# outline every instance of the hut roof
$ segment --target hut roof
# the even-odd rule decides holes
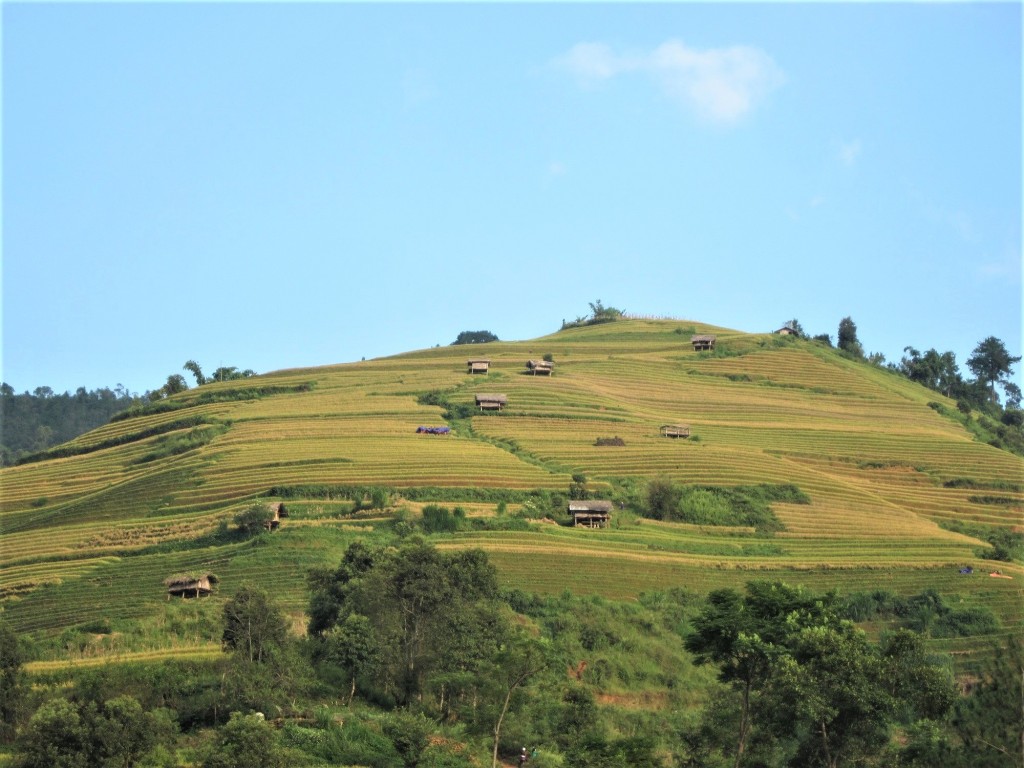
[[[701,343],[716,342],[716,336],[711,334],[699,334],[691,336],[691,342]]]
[[[529,360],[527,363],[527,367],[531,368],[553,368],[555,364],[551,361],[543,360]]]
[[[467,365],[482,364],[490,364],[491,360],[489,359],[467,359]]]
[[[163,583],[170,588],[193,585],[204,581],[207,587],[211,584],[216,584],[219,580],[215,574],[209,573],[183,573],[173,575],[166,578]]]
[[[569,502],[568,509],[569,513],[584,512],[609,513],[614,507],[613,502],[609,500],[575,500]]]
[[[475,395],[476,402],[477,404],[484,403],[492,403],[507,404],[508,399],[506,394],[486,393],[480,393]]]
[[[666,424],[661,426],[661,430],[670,430],[674,429],[681,430],[688,430],[690,425],[684,424]]]

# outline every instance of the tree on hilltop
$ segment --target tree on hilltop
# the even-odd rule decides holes
[[[842,350],[856,357],[864,357],[863,347],[857,337],[857,328],[852,318],[848,316],[842,319],[839,323],[837,341],[837,347]]]
[[[951,351],[939,353],[934,348],[922,353],[913,347],[909,346],[904,348],[905,356],[901,359],[898,370],[908,378],[929,388],[943,393],[949,398],[954,392],[962,383],[955,358],[955,354]]]
[[[624,312],[611,306],[605,307],[600,299],[588,304],[592,312],[591,323],[599,323],[615,321],[621,318]]]
[[[185,391],[189,389],[188,385],[183,376],[179,374],[173,374],[168,376],[165,385],[157,392],[165,397],[170,396]]]
[[[204,375],[198,363],[193,360],[189,360],[184,364],[183,369],[192,373],[195,378],[197,386],[201,386],[207,383],[208,379]]]
[[[463,331],[459,333],[456,339],[451,345],[457,345],[492,342],[499,341],[498,336],[491,332],[486,330],[478,331]]]

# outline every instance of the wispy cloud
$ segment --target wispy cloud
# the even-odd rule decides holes
[[[746,115],[769,94],[785,82],[784,73],[769,55],[756,48],[741,46],[700,50],[688,47],[678,40],[670,40],[649,51],[618,53],[606,44],[594,42],[580,43],[555,60],[555,64],[575,75],[583,86],[591,87],[621,75],[639,74],[653,79],[667,95],[707,120],[719,123],[734,123]]]
[[[851,167],[856,164],[862,152],[862,144],[860,139],[855,139],[851,141],[843,141],[839,143],[838,156],[839,160],[846,166]]]

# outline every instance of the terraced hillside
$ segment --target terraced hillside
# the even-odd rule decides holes
[[[690,322],[629,320],[567,330],[531,341],[429,349],[360,363],[279,372],[251,379],[203,385],[82,436],[59,449],[60,456],[2,470],[0,593],[5,616],[17,629],[49,633],[106,617],[143,620],[158,613],[166,599],[162,580],[171,573],[203,569],[218,573],[224,595],[246,580],[271,588],[296,615],[305,605],[305,574],[312,565],[333,564],[350,541],[404,509],[411,515],[430,499],[466,507],[471,515],[492,515],[503,498],[513,511],[544,496],[533,491],[566,492],[574,474],[586,474],[592,491],[618,498],[636,497],[649,477],[703,485],[793,484],[811,499],[809,504],[777,503],[772,507],[785,529],[767,537],[752,530],[663,523],[618,513],[609,529],[588,531],[537,521],[526,531],[479,530],[438,539],[442,547],[484,547],[509,585],[552,593],[568,589],[622,598],[673,585],[704,591],[760,575],[842,590],[885,588],[913,594],[929,587],[993,607],[1008,633],[1021,628],[1024,569],[998,563],[1006,578],[990,578],[993,563],[977,558],[981,542],[939,527],[944,520],[1019,526],[1024,506],[1022,459],[972,439],[960,423],[938,412],[955,404],[890,372],[849,360],[817,344],[769,335],[752,335]],[[277,533],[251,541],[225,541],[215,535],[220,525],[257,500],[283,496],[294,512]],[[393,489],[393,504],[375,519],[342,515],[339,499],[354,487]],[[500,413],[479,412],[475,394],[505,393],[509,403]],[[549,353],[556,363],[553,376],[531,376],[524,363]],[[691,333],[717,334],[715,352],[694,352],[689,342]],[[416,434],[419,425],[444,425],[447,407],[454,428],[450,436]],[[691,439],[662,438],[661,424],[689,424]],[[491,359],[487,375],[467,374],[468,356]],[[601,437],[619,437],[623,445],[595,445]],[[963,565],[974,565],[973,576],[958,574]]]

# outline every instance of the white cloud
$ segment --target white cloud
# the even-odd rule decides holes
[[[680,41],[670,40],[650,51],[637,53],[617,53],[604,43],[579,43],[555,61],[556,65],[574,74],[585,87],[626,74],[638,73],[653,79],[667,95],[707,120],[720,123],[734,123],[747,114],[771,92],[785,82],[784,74],[772,58],[759,49],[743,46],[699,50],[688,47]]]
[[[838,156],[841,162],[845,165],[851,167],[856,163],[862,151],[862,144],[860,139],[856,139],[846,142],[840,142]]]

